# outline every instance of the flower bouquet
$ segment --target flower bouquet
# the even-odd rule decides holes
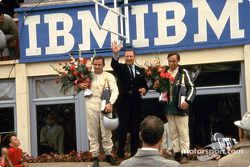
[[[150,63],[148,62],[145,63],[145,77],[147,81],[149,87],[153,85],[153,88],[160,92],[159,101],[162,102],[166,102],[166,104],[169,100],[169,93],[168,93],[170,86],[174,81],[174,77],[167,71],[167,67],[165,66],[161,66],[159,58],[156,58],[153,63],[151,61]]]
[[[73,85],[75,90],[74,96],[78,94],[82,89],[78,86],[79,83],[83,83],[83,82],[88,84],[88,88],[86,89],[84,89],[84,96],[90,96],[92,93],[90,89],[89,89],[91,85],[91,80],[93,76],[91,70],[91,66],[87,66],[87,59],[82,57],[81,56],[80,51],[79,54],[79,58],[75,59],[71,54],[67,54],[70,56],[69,62],[65,62],[64,64],[60,63],[58,64],[62,67],[59,68],[55,68],[55,67],[51,65],[54,70],[58,72],[59,75],[57,79],[57,83],[61,83],[62,84],[61,88],[61,92],[62,90],[65,94]]]

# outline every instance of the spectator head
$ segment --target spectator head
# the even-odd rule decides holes
[[[56,121],[56,117],[54,113],[50,112],[50,114],[49,112],[46,118],[46,122],[49,126],[53,126],[54,125]]]
[[[20,146],[20,142],[16,135],[17,134],[12,133],[7,135],[6,135],[3,140],[3,146],[8,147],[18,148]]]
[[[158,117],[154,116],[148,116],[141,122],[140,127],[140,136],[142,141],[149,146],[153,146],[160,142],[162,138],[164,131],[164,125],[162,121]]]
[[[243,117],[242,120],[235,121],[234,124],[240,129],[239,131],[239,135],[241,139],[242,137],[242,130],[244,133],[244,137],[248,139],[249,141],[250,139],[250,112],[246,112]]]

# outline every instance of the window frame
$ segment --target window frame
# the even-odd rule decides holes
[[[37,131],[37,124],[36,113],[37,115],[36,106],[39,105],[49,105],[66,104],[71,103],[75,104],[75,117],[76,137],[76,142],[77,152],[90,150],[89,149],[89,147],[87,133],[87,126],[86,119],[85,106],[83,92],[81,92],[76,96],[55,97],[43,98],[36,98],[36,89],[35,91],[36,85],[35,87],[36,80],[56,79],[56,76],[43,76],[41,77],[33,77],[29,78],[30,92],[30,106],[31,110],[30,115],[31,132],[32,136],[31,137],[31,152],[32,156],[37,156],[38,154]]]
[[[14,118],[14,131],[4,132],[0,132],[0,135],[4,134],[13,133],[17,133],[17,120],[16,105],[16,91],[14,91],[14,99],[12,100],[0,100],[0,108],[8,108],[6,107],[10,108],[13,107],[14,116],[13,120]],[[14,82],[14,89],[16,90],[15,80],[13,79],[4,79],[4,80],[5,81],[9,81]],[[1,80],[0,81],[0,82],[3,81],[3,80]]]

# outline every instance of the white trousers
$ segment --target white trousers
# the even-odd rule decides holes
[[[90,151],[94,157],[98,156],[99,154],[100,143],[99,142],[99,135],[101,132],[101,143],[103,148],[106,155],[110,155],[112,150],[113,144],[111,137],[112,139],[112,133],[111,131],[104,128],[102,124],[103,115],[100,111],[100,104],[99,100],[97,101],[90,100],[86,102],[87,120],[87,124],[88,136],[90,144]],[[112,116],[111,112],[108,116],[110,117]]]
[[[189,135],[188,116],[181,116],[171,115],[167,115],[167,117],[169,125],[170,138],[172,142],[173,146],[173,150],[176,154],[176,152],[180,152],[186,154],[189,152],[190,143],[189,136]]]
[[[170,137],[169,131],[169,127],[168,122],[164,124],[164,130],[163,139],[161,144],[161,148],[163,149],[170,150],[172,149],[172,143]]]

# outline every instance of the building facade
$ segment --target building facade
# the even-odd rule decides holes
[[[166,55],[172,51],[178,51],[181,56],[181,64],[187,68],[201,70],[200,74],[195,82],[197,89],[197,96],[193,106],[190,118],[190,125],[191,143],[193,147],[197,145],[206,145],[210,140],[210,134],[218,131],[228,136],[236,137],[237,130],[233,125],[233,121],[240,119],[250,106],[250,44],[250,24],[246,20],[250,12],[248,0],[225,0],[217,2],[210,0],[190,0],[185,2],[177,0],[170,1],[164,0],[152,1],[140,1],[129,1],[129,31],[124,27],[124,31],[128,32],[129,41],[135,48],[137,54],[136,63],[142,66],[148,61],[153,60],[156,56],[160,58],[162,64],[167,64]],[[70,3],[63,1],[59,2],[31,3],[27,2],[20,8],[16,10],[18,17],[20,52],[20,60],[0,61],[0,101],[1,135],[15,131],[20,139],[23,150],[33,155],[39,155],[39,143],[40,131],[45,122],[46,114],[52,112],[56,114],[58,123],[64,127],[65,133],[65,143],[64,152],[88,150],[88,141],[86,133],[86,123],[84,107],[84,98],[82,93],[73,98],[73,90],[65,94],[61,93],[60,86],[55,82],[57,74],[50,65],[57,67],[59,63],[68,59],[68,52],[72,52],[76,58],[80,53],[83,57],[90,58],[95,49],[98,55],[105,56],[106,63],[105,70],[112,71],[110,64],[112,54],[110,47],[110,42],[121,39],[116,35],[99,28],[96,22],[95,3],[75,0]],[[114,32],[122,32],[120,19],[110,11],[100,7],[99,12],[100,25]],[[160,107],[156,110],[162,110],[157,100],[157,94],[151,89],[144,99],[144,114],[155,113],[155,106]],[[118,1],[118,10],[124,11],[123,1]],[[106,5],[113,7],[110,0]]]

